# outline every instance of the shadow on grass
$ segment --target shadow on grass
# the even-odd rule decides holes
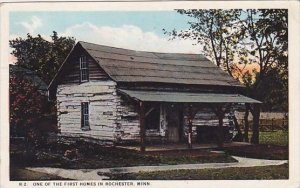
[[[24,148],[15,145],[10,156],[12,166],[27,167],[52,167],[70,169],[94,169],[101,168],[122,167],[137,166],[160,165],[189,164],[192,163],[219,163],[238,162],[228,154],[220,153],[212,153],[208,150],[184,150],[153,152],[149,152],[141,153],[137,151],[130,150],[113,147],[106,147],[84,142],[77,142],[74,144],[70,144],[56,143],[46,148],[40,147],[29,151]],[[65,156],[66,151],[74,151],[74,156],[70,157]]]
[[[104,174],[110,177],[111,180],[263,180],[284,179],[288,179],[289,175],[288,168],[288,164],[283,165],[275,166],[251,167],[235,168],[213,169],[186,170],[172,170],[168,171],[148,172],[133,173],[123,174]]]
[[[261,159],[278,160],[288,160],[288,148],[287,146],[269,145],[265,144],[261,144],[259,145],[250,145],[238,147],[232,147],[224,148],[224,152],[225,150],[228,154],[233,155],[244,157]]]

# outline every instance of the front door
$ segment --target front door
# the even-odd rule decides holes
[[[180,124],[180,119],[178,106],[174,105],[169,105],[166,111],[167,114],[166,117],[168,124],[167,122],[168,141],[171,142],[179,142],[180,138],[180,133],[179,135],[180,129],[179,130]]]

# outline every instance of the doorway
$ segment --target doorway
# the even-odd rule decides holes
[[[182,110],[179,105],[171,104],[166,109],[166,119],[168,123],[167,124],[167,129],[168,133],[167,138],[169,142],[172,142],[177,143],[181,141],[183,136],[183,115]]]

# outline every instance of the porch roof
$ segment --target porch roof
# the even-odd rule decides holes
[[[153,102],[164,102],[195,103],[262,103],[259,101],[239,94],[234,94],[212,93],[202,93],[182,92],[178,92],[156,91],[146,91],[128,90],[118,89],[119,92],[130,97],[140,101]]]

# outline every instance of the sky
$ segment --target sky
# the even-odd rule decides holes
[[[27,32],[34,36],[38,34],[50,41],[50,36],[54,30],[60,36],[66,36],[75,37],[76,41],[84,41],[98,44],[137,50],[147,51],[166,52],[189,53],[201,53],[202,47],[198,45],[193,45],[195,41],[187,40],[170,40],[169,36],[164,34],[163,29],[170,31],[175,28],[178,30],[184,30],[188,28],[188,21],[192,21],[192,18],[180,14],[173,10],[169,11],[109,11],[87,12],[78,11],[76,12],[67,12],[69,11],[59,12],[51,11],[47,12],[43,11],[37,12],[11,12],[9,16],[10,19],[9,32],[11,40],[17,37],[26,37]]]

